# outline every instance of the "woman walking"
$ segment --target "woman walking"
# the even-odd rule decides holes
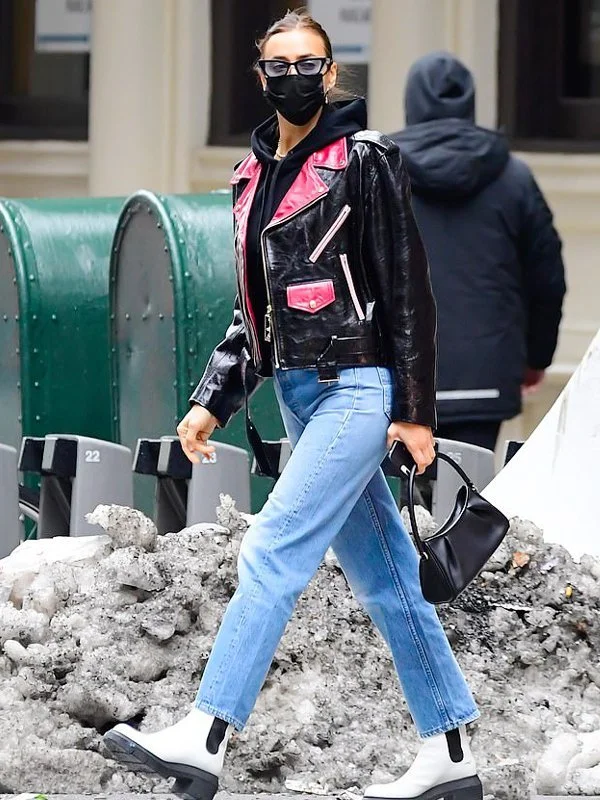
[[[176,788],[184,797],[210,800],[216,791],[229,735],[245,726],[295,604],[331,545],[351,588],[389,645],[403,690],[422,745],[409,770],[394,783],[367,787],[364,797],[480,800],[483,795],[464,727],[480,715],[433,607],[425,601],[420,590],[417,555],[379,465],[393,441],[403,441],[422,472],[434,460],[435,390],[435,310],[426,258],[411,209],[409,186],[397,147],[381,133],[367,130],[365,100],[328,103],[338,73],[328,36],[319,24],[305,13],[293,12],[273,24],[260,42],[257,68],[264,92],[277,113],[253,132],[251,153],[232,175],[238,291],[232,322],[191,398],[192,408],[177,428],[184,450],[192,461],[215,450],[208,442],[216,426],[223,427],[244,402],[245,387],[250,394],[266,377],[272,377],[285,428],[293,446],[292,455],[260,513],[253,520],[242,541],[238,562],[239,585],[225,612],[193,706],[182,720],[161,732],[143,733],[121,723],[104,737],[112,753],[130,766],[177,778]]]

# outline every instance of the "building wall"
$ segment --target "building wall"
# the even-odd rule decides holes
[[[54,142],[0,142],[0,194],[18,196],[63,196],[125,194],[144,187],[166,192],[207,191],[227,184],[233,163],[245,154],[238,148],[208,147],[211,53],[210,0],[100,0],[94,10],[89,144]],[[465,61],[474,71],[478,84],[477,111],[479,124],[496,125],[498,16],[496,0],[374,0],[373,39],[369,92],[370,126],[388,132],[403,125],[402,100],[406,71],[415,58],[433,49],[449,49]],[[600,273],[595,264],[600,247],[600,155],[520,154],[531,166],[550,203],[565,244],[569,290],[558,353],[543,390],[526,403],[524,414],[507,427],[506,432],[516,436],[527,435],[560,391],[600,324]]]

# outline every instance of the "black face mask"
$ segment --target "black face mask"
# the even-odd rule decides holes
[[[297,126],[302,126],[308,123],[325,103],[325,95],[323,85],[323,74],[313,76],[291,75],[268,78],[263,94],[269,103],[290,123]]]

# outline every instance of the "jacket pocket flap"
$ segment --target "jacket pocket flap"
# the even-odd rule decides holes
[[[289,307],[309,312],[310,313],[315,313],[335,300],[335,293],[333,281],[329,279],[300,284],[291,285],[287,287],[287,303]]]

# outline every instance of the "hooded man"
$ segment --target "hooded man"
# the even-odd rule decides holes
[[[565,290],[564,266],[561,255],[561,241],[553,225],[552,214],[527,165],[511,155],[504,135],[475,125],[475,88],[472,73],[457,59],[449,53],[436,52],[417,60],[409,71],[405,95],[406,128],[392,136],[401,150],[413,189],[413,207],[429,258],[433,288],[438,311],[438,427],[435,435],[494,449],[502,421],[520,413],[522,392],[538,387],[555,352]]]

